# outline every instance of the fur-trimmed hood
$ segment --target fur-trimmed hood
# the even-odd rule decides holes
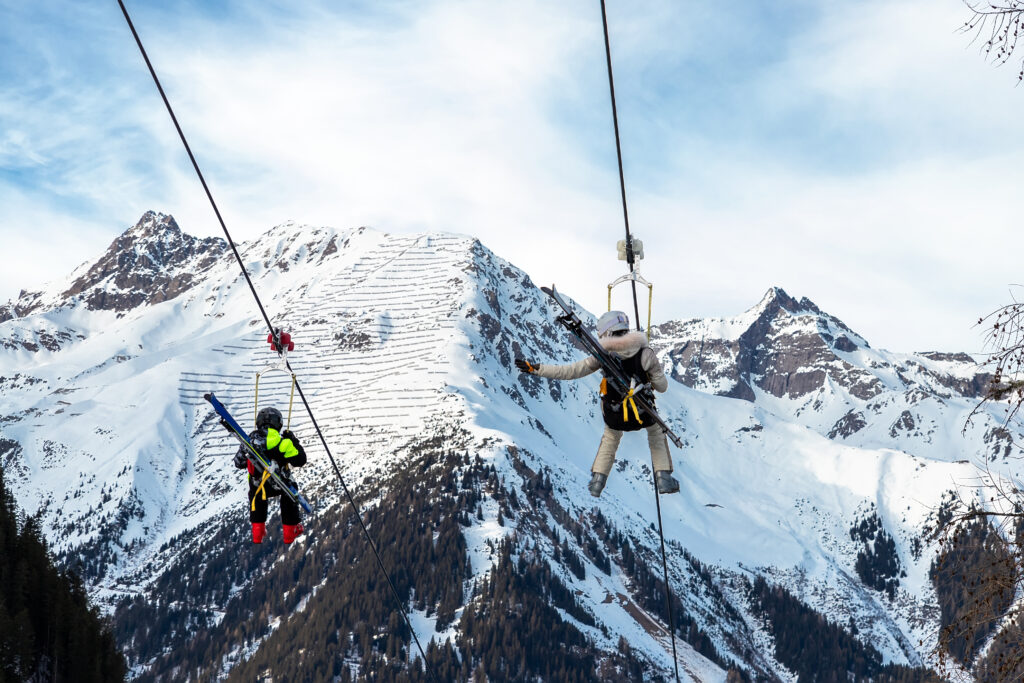
[[[614,353],[622,358],[628,358],[632,357],[642,350],[647,344],[646,334],[638,331],[632,331],[624,335],[618,336],[609,336],[601,337],[599,341],[603,348]]]

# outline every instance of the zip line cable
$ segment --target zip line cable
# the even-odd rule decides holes
[[[241,270],[271,335],[277,335],[274,328],[250,277],[188,142],[140,38],[123,0],[117,0],[121,10],[184,147]],[[423,661],[425,671],[431,680],[436,681],[416,632],[413,627],[405,606],[381,558],[375,543],[369,533],[361,514],[333,456],[297,378],[295,385],[308,415],[338,478],[348,502],[352,508],[380,569],[384,576],[397,603]],[[285,357],[285,364],[295,376],[290,363]]]
[[[626,238],[626,255],[630,273],[634,271],[635,258],[629,224],[623,164],[615,94],[609,35],[606,13],[605,0],[600,0],[610,94],[620,187],[620,191]],[[640,331],[640,321],[635,280],[631,280],[632,292],[637,330]]]
[[[631,275],[634,271],[635,257],[629,225],[625,182],[614,84],[611,52],[605,0],[600,0],[608,78],[612,111],[622,207],[626,238],[626,255]],[[680,680],[671,591],[669,582],[662,516],[656,474],[652,468],[652,480],[654,485],[665,589],[665,595],[668,611],[675,677],[678,683]],[[637,331],[641,331],[636,284],[636,280],[632,278],[631,283]]]

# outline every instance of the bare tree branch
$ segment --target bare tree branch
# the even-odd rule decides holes
[[[961,32],[972,34],[971,45],[980,41],[980,51],[998,66],[1008,62],[1016,50],[1021,33],[1024,28],[1024,0],[1005,0],[1001,3],[985,2],[977,0],[963,0],[972,14],[971,18],[960,28]],[[1024,59],[1018,75],[1018,82],[1024,81]]]

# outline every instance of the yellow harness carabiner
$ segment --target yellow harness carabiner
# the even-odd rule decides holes
[[[263,501],[267,499],[267,495],[265,489],[265,483],[270,477],[270,473],[268,469],[264,469],[261,481],[251,501],[251,510],[255,512],[256,497],[262,492]]]
[[[631,407],[634,415],[638,423],[642,424],[642,420],[640,418],[636,404],[633,398],[634,391],[632,387],[631,387],[623,400],[623,421],[628,423],[629,417],[629,407]]]

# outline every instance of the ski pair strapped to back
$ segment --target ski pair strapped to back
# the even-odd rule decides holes
[[[254,466],[261,478],[269,476],[287,497],[300,506],[307,514],[312,512],[311,506],[297,489],[289,485],[262,455],[249,439],[246,433],[230,414],[226,408],[211,392],[203,396],[211,405],[215,411],[221,418],[220,422],[240,443],[245,448],[247,460]]]
[[[657,424],[661,427],[668,438],[679,448],[683,448],[683,442],[657,413],[652,404],[646,397],[643,391],[637,392],[633,379],[624,369],[620,361],[602,346],[598,340],[584,327],[582,321],[576,313],[558,293],[553,284],[551,288],[541,287],[542,291],[552,298],[564,312],[555,319],[578,339],[588,353],[598,360],[605,371],[607,380],[621,395],[634,402]]]

